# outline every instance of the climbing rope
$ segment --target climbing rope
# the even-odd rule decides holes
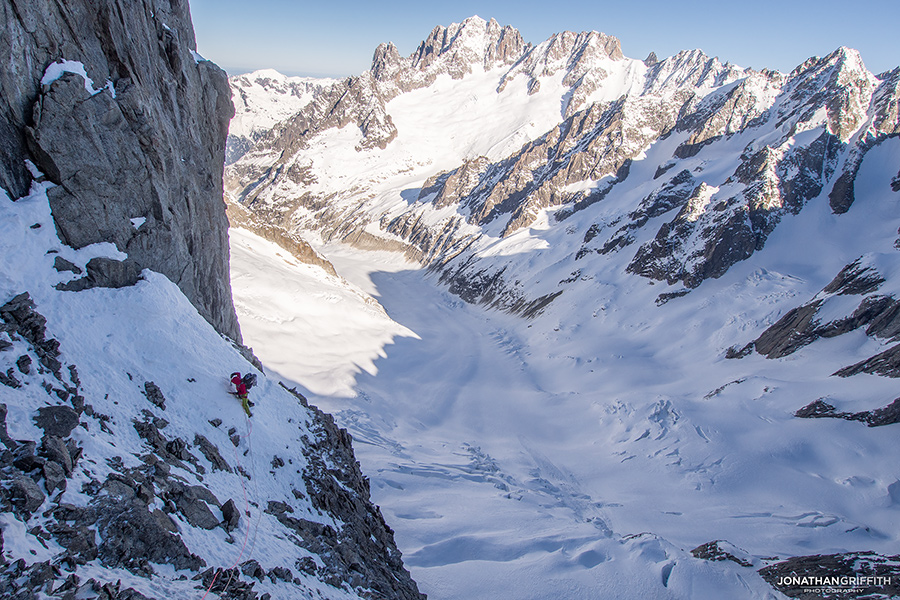
[[[250,517],[251,513],[245,478],[246,471],[241,464],[238,449],[239,445],[235,445],[234,449],[236,468],[241,484],[245,509],[244,513],[248,520],[243,543],[240,551],[234,563],[225,570],[231,572],[223,590],[227,590],[235,575],[234,570],[241,562],[250,540],[250,532],[253,528],[253,540],[250,546],[250,551],[247,555],[249,560],[255,546],[257,532],[262,513],[258,510],[255,524]],[[247,434],[239,438],[247,441],[247,450],[244,455],[249,457],[250,461],[254,462],[252,450],[252,423],[249,416],[245,416]],[[211,591],[223,569],[218,569],[201,599],[205,600]],[[254,495],[258,501],[258,482],[255,478],[255,468],[251,478],[254,482]]]

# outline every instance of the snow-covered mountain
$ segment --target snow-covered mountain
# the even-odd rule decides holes
[[[154,600],[216,597],[238,600],[300,599],[423,598],[405,568],[381,511],[369,500],[369,483],[358,467],[348,434],[301,395],[268,377],[252,351],[243,346],[230,287],[228,232],[222,184],[227,126],[233,111],[225,72],[197,54],[187,2],[166,0],[0,3],[0,46],[5,50],[0,101],[0,268],[0,597],[18,600],[57,599]],[[255,373],[252,420],[229,391],[230,372]]]
[[[846,212],[853,200],[853,178],[866,151],[897,133],[898,71],[877,78],[866,71],[857,52],[844,48],[823,59],[811,59],[790,74],[745,71],[691,50],[651,65],[623,57],[616,39],[596,33],[560,34],[535,47],[526,46],[514,30],[474,18],[446,29],[437,28],[412,56],[401,60],[392,46],[378,47],[372,70],[321,93],[306,111],[277,125],[253,151],[228,171],[229,190],[246,205],[278,214],[293,226],[321,231],[324,240],[369,236],[402,243],[429,264],[437,264],[475,299],[489,295],[496,304],[534,303],[535,289],[525,292],[506,277],[497,277],[488,291],[472,281],[499,273],[482,259],[505,239],[547,220],[553,226],[616,191],[612,198],[640,194],[642,198],[611,218],[616,226],[594,223],[580,253],[631,252],[630,271],[691,289],[758,250],[784,214],[797,212],[826,187],[835,213]],[[654,166],[652,181],[627,176],[635,163]],[[653,231],[654,238],[633,246],[638,231]],[[664,224],[654,218],[671,213]]]
[[[616,39],[594,32],[560,34],[533,48],[514,29],[476,18],[435,30],[410,57],[402,59],[391,44],[376,49],[372,70],[319,92],[305,110],[277,124],[243,159],[226,170],[227,189],[240,203],[287,230],[315,232],[323,241],[340,240],[372,247],[398,248],[441,273],[442,280],[464,299],[531,315],[579,281],[559,282],[539,275],[541,258],[520,272],[504,255],[566,232],[567,242],[550,245],[567,255],[572,271],[604,268],[627,257],[626,272],[669,284],[658,302],[686,293],[759,251],[785,215],[798,214],[810,201],[825,194],[834,215],[846,213],[855,201],[855,176],[867,152],[900,133],[900,69],[876,77],[866,70],[858,53],[843,47],[824,58],[811,58],[789,74],[741,69],[691,50],[661,61],[625,59]],[[559,255],[545,265],[556,270]]]
[[[414,575],[428,593],[454,598],[489,597],[781,597],[768,586],[784,574],[892,574],[897,583],[898,474],[892,456],[898,412],[898,230],[900,226],[900,70],[869,74],[857,52],[844,47],[786,73],[746,70],[694,51],[636,61],[623,56],[617,39],[596,32],[562,33],[532,47],[513,28],[475,18],[437,29],[407,58],[388,43],[376,49],[371,71],[325,88],[299,113],[278,123],[225,172],[226,193],[262,221],[304,238],[360,287],[377,296],[395,323],[393,343],[369,354],[372,366],[361,369],[321,350],[335,332],[296,312],[280,321],[287,330],[303,320],[304,344],[267,344],[254,325],[246,331],[261,353],[294,351],[298,364],[328,355],[329,368],[355,374],[356,384],[339,392],[311,383],[316,401],[338,412],[338,420],[368,443],[360,452],[379,502],[392,514]],[[277,319],[247,297],[234,279],[244,319]],[[283,364],[280,372],[295,381],[316,381],[314,370]],[[367,251],[399,251],[413,263],[398,263]],[[292,269],[273,258],[270,268],[286,276]],[[802,586],[777,586],[779,591],[798,598]],[[503,312],[462,306],[454,297]]]
[[[336,80],[304,77],[288,77],[270,68],[231,77],[230,82],[233,94],[232,99],[235,109],[235,115],[230,121],[226,152],[226,164],[233,163],[277,123],[300,112],[312,99],[315,93],[334,84]]]

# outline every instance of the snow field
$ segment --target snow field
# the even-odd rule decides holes
[[[374,361],[384,355],[382,348],[398,336],[414,336],[412,332],[391,320],[377,302],[344,280],[331,276],[318,267],[301,264],[286,251],[245,230],[231,229],[233,285],[241,291],[235,294],[235,305],[243,328],[253,331],[254,339],[266,341],[258,346],[263,363],[280,374],[294,368],[293,375],[311,391],[325,395],[352,396],[355,377],[359,372],[377,373]],[[304,361],[297,361],[297,346],[303,346]]]

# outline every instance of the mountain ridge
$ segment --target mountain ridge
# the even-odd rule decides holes
[[[558,34],[536,47],[516,41],[520,56],[514,61],[506,51],[499,62],[493,58],[502,39],[520,39],[496,23],[474,17],[449,28],[438,28],[405,60],[389,45],[378,46],[371,70],[347,87],[368,92],[322,96],[321,106],[276,128],[244,163],[230,166],[226,178],[228,190],[243,203],[268,214],[299,215],[311,210],[318,215],[302,227],[323,231],[325,240],[344,236],[377,222],[381,237],[391,240],[393,234],[410,245],[410,254],[441,270],[453,260],[453,252],[437,253],[433,240],[458,248],[490,231],[486,226],[497,218],[507,221],[499,233],[501,239],[534,224],[545,210],[563,207],[557,216],[564,218],[596,203],[627,178],[627,168],[657,142],[678,134],[684,138],[657,171],[659,194],[671,178],[663,174],[679,161],[696,157],[705,148],[758,130],[767,127],[788,130],[758,147],[747,143],[732,176],[705,188],[728,206],[729,218],[713,217],[695,202],[694,217],[674,220],[657,232],[657,241],[639,246],[629,271],[693,288],[759,249],[784,212],[795,212],[831,182],[830,200],[835,212],[845,211],[852,202],[853,172],[869,147],[896,134],[897,77],[879,80],[865,70],[858,52],[843,47],[823,59],[810,59],[789,74],[739,69],[696,51],[685,51],[649,66],[622,56],[617,39],[597,33]],[[344,127],[355,119],[363,136],[356,152],[386,148],[397,139],[397,129],[386,107],[392,99],[433,83],[439,73],[458,80],[478,68],[512,64],[496,88],[499,95],[515,77],[528,77],[528,95],[540,93],[540,78],[563,76],[562,121],[552,130],[499,161],[462,156],[466,189],[447,190],[434,184],[461,171],[451,170],[433,175],[422,185],[417,204],[396,215],[397,208],[364,217],[357,211],[359,192],[323,187],[308,159],[297,160],[306,139],[322,138],[331,127]],[[608,76],[602,62],[629,63],[609,101],[601,85]],[[428,226],[422,215],[440,212],[450,197],[459,199],[459,216]],[[625,232],[641,226],[634,221],[603,244],[618,251],[629,245]],[[800,133],[823,126],[822,134],[803,150],[793,141]],[[442,199],[433,212],[424,200],[426,188]],[[830,179],[840,155],[845,155],[837,182]],[[352,96],[353,113],[334,121]],[[343,203],[319,197],[350,199],[345,210]],[[853,137],[868,122],[866,135]],[[309,192],[318,182],[324,193]],[[278,199],[280,194],[292,197],[286,204]],[[567,192],[578,185],[589,191]],[[580,258],[593,249],[581,247]]]

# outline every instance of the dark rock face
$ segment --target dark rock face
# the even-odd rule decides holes
[[[237,508],[233,500],[229,499],[222,507],[223,522],[222,524],[226,531],[232,531],[237,528],[240,522],[240,512]]]
[[[6,324],[8,329],[20,335],[31,344],[40,361],[41,365],[56,375],[57,379],[61,379],[60,371],[62,366],[58,359],[59,355],[59,342],[54,339],[45,339],[46,319],[35,311],[35,305],[26,291],[16,296],[0,308],[0,317]]]
[[[632,273],[659,280],[664,280],[671,284],[681,281],[689,288],[697,287],[705,278],[722,276],[730,266],[749,257],[760,245],[760,237],[744,214],[727,210],[735,202],[725,201],[715,208],[715,213],[704,230],[702,247],[683,260],[696,226],[697,211],[710,202],[713,191],[705,184],[701,183],[692,193],[673,220],[662,225],[654,240],[640,247],[626,270]]]
[[[172,494],[175,505],[179,512],[184,515],[188,522],[191,526],[209,530],[216,528],[220,523],[220,519],[215,516],[206,501],[201,498],[201,494],[198,490],[191,486],[173,486],[173,490]]]
[[[461,166],[451,172],[438,174],[429,179],[423,186],[419,194],[418,201],[424,201],[432,194],[436,194],[431,201],[436,208],[443,208],[457,203],[471,193],[479,183],[482,175],[489,165],[489,160],[483,156],[467,161]]]
[[[47,459],[60,465],[63,469],[66,476],[71,475],[74,466],[74,462],[65,441],[61,437],[49,436],[44,436],[40,450],[40,455]]]
[[[121,566],[139,572],[148,561],[160,564],[172,564],[177,569],[186,569],[197,570],[201,565],[201,560],[189,552],[181,539],[171,533],[156,516],[148,511],[146,505],[136,498],[125,495],[118,497],[107,497],[99,504],[97,528],[103,541],[99,548],[99,558],[105,565],[113,567]]]
[[[18,476],[12,481],[9,494],[10,500],[15,507],[29,514],[34,512],[43,504],[45,497],[39,488],[31,478],[22,476]]]
[[[119,261],[112,259],[99,257],[90,260],[86,266],[87,276],[65,283],[57,284],[56,289],[63,291],[80,291],[97,287],[118,288],[127,287],[133,285],[141,278],[141,267],[138,262],[130,258],[123,261]]]
[[[13,198],[26,194],[31,180],[23,161],[30,158],[55,186],[48,193],[61,240],[77,249],[96,242],[112,242],[130,258],[122,268],[96,262],[85,279],[71,283],[73,291],[89,287],[130,285],[144,267],[160,272],[177,284],[200,312],[219,331],[239,341],[240,334],[231,299],[228,265],[227,225],[222,202],[222,173],[228,121],[233,113],[226,76],[215,64],[193,58],[195,43],[187,2],[180,0],[65,2],[8,0],[0,5],[0,50],[5,67],[0,78],[0,183]],[[67,73],[43,86],[45,70],[57,60],[82,62],[94,88],[80,75]]]
[[[753,565],[748,561],[735,555],[727,550],[723,548],[723,540],[709,542],[691,550],[691,554],[696,558],[713,561],[722,561],[729,560],[745,567],[749,567]]]
[[[160,409],[164,410],[166,409],[165,402],[165,398],[161,390],[154,382],[149,381],[144,383],[144,394],[149,401]]]
[[[196,433],[194,443],[205,457],[212,465],[213,470],[221,470],[230,473],[234,473],[231,467],[228,463],[221,455],[217,447],[213,444],[204,436]]]
[[[630,221],[620,227],[597,252],[607,254],[625,247],[634,242],[634,237],[631,232],[640,229],[651,219],[665,214],[670,211],[685,205],[697,188],[697,182],[691,173],[683,169],[663,186],[645,198],[637,208],[629,214]],[[595,227],[590,229],[583,242],[587,244],[598,234],[599,228]],[[631,264],[636,264],[637,258]]]
[[[775,589],[791,598],[834,600],[847,600],[853,598],[882,598],[893,597],[900,592],[900,556],[882,556],[868,551],[842,554],[794,557],[759,570],[760,575]]]
[[[861,267],[859,260],[843,268],[839,274],[822,290],[828,294],[857,295],[861,295],[870,293],[876,291],[880,285],[884,283],[884,278],[871,268]]]
[[[796,308],[791,310],[769,328],[754,342],[756,351],[770,358],[777,358],[785,356],[810,343],[819,337],[814,319],[822,303],[814,303]]]
[[[835,407],[819,399],[795,412],[795,416],[801,418],[837,418],[864,422],[870,427],[882,426],[900,423],[900,397],[888,405],[879,409],[854,413],[838,412]]]
[[[38,409],[38,414],[34,419],[36,425],[43,430],[47,436],[54,436],[60,438],[67,438],[79,422],[79,416],[77,412],[71,408],[66,406],[52,406]]]
[[[309,464],[303,475],[309,497],[316,508],[334,516],[345,525],[338,532],[329,526],[290,516],[293,509],[283,503],[269,502],[266,512],[273,515],[286,527],[296,534],[295,543],[320,555],[325,563],[324,569],[316,569],[316,576],[332,585],[340,586],[344,582],[355,588],[363,587],[373,590],[377,598],[395,598],[399,600],[420,600],[424,598],[404,567],[401,555],[393,540],[393,532],[385,522],[380,510],[369,501],[369,484],[353,454],[350,434],[336,426],[332,417],[309,405],[304,397],[294,390],[289,390],[314,413],[313,433],[316,437],[310,441],[305,454]]]
[[[0,404],[0,441],[8,450],[14,450],[18,445],[9,435],[7,430],[6,419],[8,409],[6,404]]]
[[[468,265],[464,264],[454,270],[447,269],[442,273],[441,282],[449,285],[449,291],[460,296],[464,301],[474,304],[479,304],[528,318],[535,318],[553,301],[562,294],[562,290],[536,298],[530,298],[521,290],[504,278],[503,271],[495,272],[485,270],[470,272],[466,269]]]
[[[835,337],[866,325],[866,335],[895,340],[900,336],[900,300],[891,297],[875,294],[885,280],[873,267],[863,264],[861,259],[848,265],[812,300],[787,312],[784,316],[762,333],[753,343],[756,351],[770,358],[780,358],[788,355],[820,338]],[[897,358],[900,354],[894,347],[862,363],[843,369],[836,374],[846,377],[861,372],[875,373],[891,376],[900,376],[900,363]],[[834,296],[864,296],[856,309],[845,317],[823,323],[816,317]]]
[[[847,377],[861,373],[867,373],[896,378],[900,376],[900,343],[883,352],[869,359],[853,365],[843,368],[834,374],[841,377]]]

